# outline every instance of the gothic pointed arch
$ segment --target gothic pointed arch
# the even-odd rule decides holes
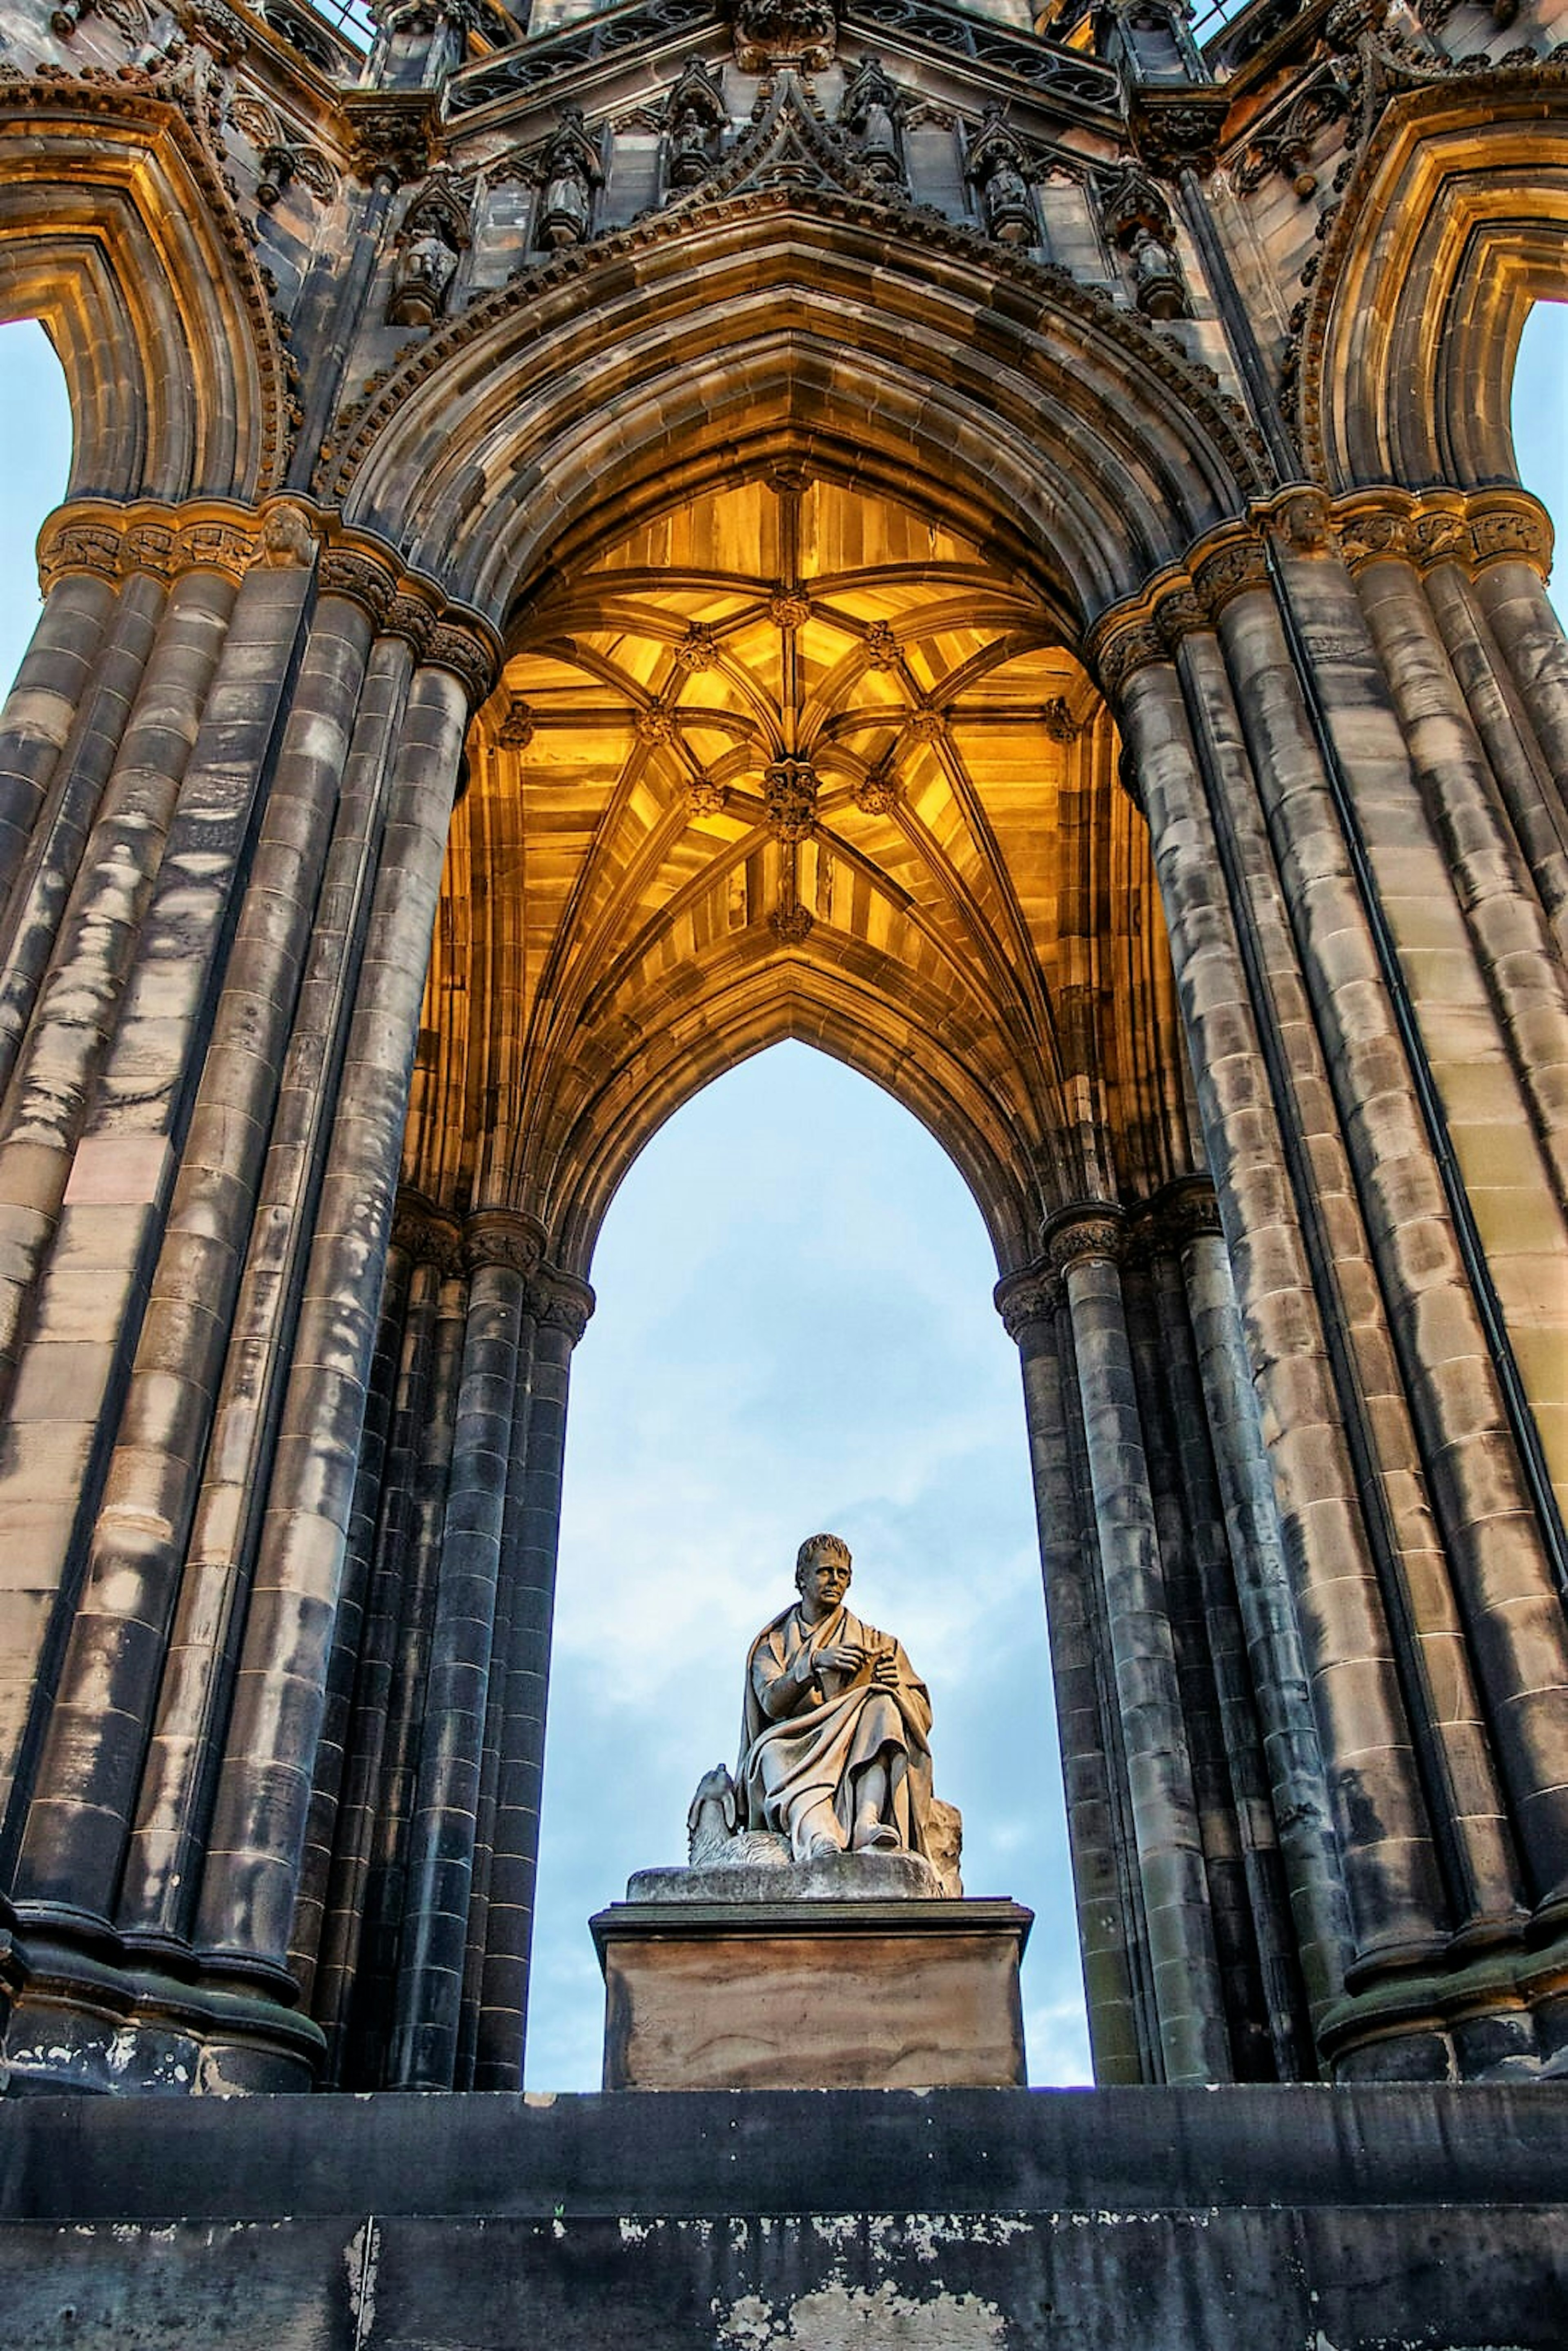
[[[356,522],[401,536],[411,562],[440,571],[450,590],[498,620],[547,561],[559,572],[633,501],[678,503],[721,472],[767,462],[770,444],[801,435],[847,475],[882,481],[962,526],[1054,595],[1078,630],[1260,486],[1260,458],[1249,429],[1180,348],[1092,287],[916,210],[830,183],[814,153],[827,137],[808,117],[779,115],[773,149],[747,141],[707,185],[662,216],[536,266],[434,335],[340,423],[336,451],[318,484]]]
[[[1568,287],[1568,68],[1555,61],[1464,74],[1434,70],[1391,99],[1364,151],[1330,233],[1301,337],[1298,395],[1302,444],[1310,469],[1333,491],[1392,481],[1416,488],[1441,485],[1471,489],[1517,479],[1508,418],[1513,366],[1524,319],[1534,299]]]
[[[254,500],[279,481],[290,424],[286,361],[261,276],[217,167],[196,126],[152,77],[128,70],[110,78],[57,78],[9,83],[0,137],[0,305],[9,316],[37,316],[49,331],[66,372],[76,431],[70,495],[178,500],[201,496]]]

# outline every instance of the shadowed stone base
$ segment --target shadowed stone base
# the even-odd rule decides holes
[[[0,2297],[7,2342],[36,2351],[146,2351],[152,2344],[244,2351],[516,2351],[521,2344],[564,2351],[756,2351],[764,2345],[861,2351],[1362,2351],[1389,2345],[1559,2351],[1568,2336],[1568,2087],[774,2094],[623,2098],[480,2095],[95,2101],[46,2097],[0,2108]]]
[[[605,2089],[1007,2087],[1026,2082],[1018,1969],[1032,1914],[1010,1902],[875,1898],[852,1898],[632,1900],[601,1912],[591,1923],[606,1980]],[[670,1871],[670,1877],[751,1875]]]

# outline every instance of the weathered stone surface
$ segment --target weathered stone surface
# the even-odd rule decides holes
[[[799,1903],[776,1896],[746,1903],[632,1900],[600,1913],[591,1922],[607,1984],[603,2085],[609,2090],[839,2088],[1021,2085],[1027,2078],[1018,1970],[1032,1915],[1011,1903],[913,1899],[902,1886],[894,1901],[868,1897]]]

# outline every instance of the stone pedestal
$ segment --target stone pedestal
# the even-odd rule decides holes
[[[681,2089],[1000,2087],[1024,2085],[1026,2071],[1018,1969],[1033,1914],[1010,1901],[928,1898],[880,1880],[863,1855],[786,1870],[647,1871],[632,1879],[629,1898],[590,1921],[606,1981],[604,2089]],[[912,1856],[887,1856],[888,1869]]]

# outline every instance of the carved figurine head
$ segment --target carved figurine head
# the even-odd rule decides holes
[[[852,1555],[843,1540],[828,1532],[809,1536],[798,1552],[795,1573],[796,1590],[835,1607],[842,1598],[852,1580]]]

